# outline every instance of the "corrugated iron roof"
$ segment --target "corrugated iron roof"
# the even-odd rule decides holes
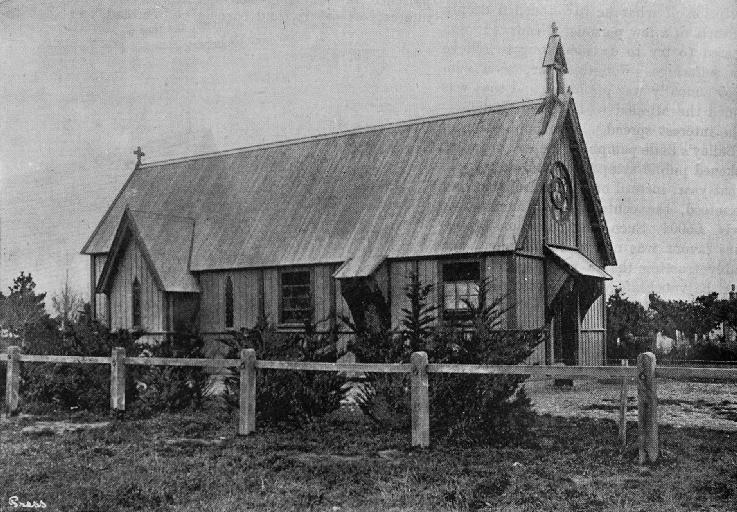
[[[194,220],[190,218],[147,212],[131,211],[138,232],[151,258],[156,271],[159,275],[165,291],[178,292],[200,292],[199,287],[195,278],[189,271],[189,261],[194,231]]]
[[[545,247],[570,271],[582,276],[591,277],[599,279],[608,280],[613,279],[610,275],[599,267],[578,250],[551,246]]]
[[[123,240],[129,230],[139,244],[150,269],[162,290],[172,292],[200,292],[199,287],[195,278],[189,271],[189,262],[194,230],[194,219],[151,212],[134,211],[126,207],[113,241],[113,254],[107,259],[100,276],[99,286],[104,289],[110,285],[114,267],[126,245]]]
[[[539,107],[543,100],[526,102],[395,124],[144,165],[135,170],[82,251],[89,254],[108,252],[126,204],[133,210],[188,217],[195,220],[190,271],[218,269],[356,261],[357,268],[380,259],[514,250],[554,131],[551,127],[540,135],[544,112]],[[556,120],[567,107],[558,104],[553,115]]]
[[[360,254],[359,252],[358,257],[348,259],[344,264],[339,267],[332,276],[338,279],[342,279],[358,277],[366,277],[371,275],[383,262],[386,258],[381,256],[371,255],[367,258],[362,258],[366,253]]]

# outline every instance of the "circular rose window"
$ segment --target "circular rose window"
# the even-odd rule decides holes
[[[553,205],[553,213],[556,220],[560,220],[565,219],[572,208],[572,188],[570,178],[567,170],[562,163],[558,162],[551,168],[549,179],[550,198]]]

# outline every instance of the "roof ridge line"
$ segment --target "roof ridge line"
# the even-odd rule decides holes
[[[263,149],[293,145],[309,142],[358,134],[443,120],[460,118],[485,113],[494,112],[536,104],[544,100],[546,98],[536,98],[538,99],[527,100],[468,110],[451,113],[386,123],[351,129],[271,142],[236,148],[162,160],[152,162],[142,163],[136,170],[168,164],[179,163],[195,160],[248,152]]]

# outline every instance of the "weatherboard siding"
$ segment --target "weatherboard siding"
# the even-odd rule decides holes
[[[137,243],[131,242],[127,246],[122,257],[118,263],[117,268],[109,296],[110,304],[110,326],[111,330],[125,329],[129,330],[133,329],[132,318],[132,287],[134,280],[138,278],[141,288],[141,327],[142,331],[159,333],[165,331],[166,303],[164,293],[158,287]]]

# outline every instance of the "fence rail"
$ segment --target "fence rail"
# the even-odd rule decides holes
[[[495,375],[527,375],[532,377],[549,378],[632,378],[637,377],[637,368],[632,366],[564,366],[524,365],[484,365],[428,363],[427,373]],[[371,373],[411,373],[411,363],[342,363],[295,361],[256,360],[256,368],[278,370]],[[238,368],[241,364],[241,359],[203,358],[124,357],[125,365],[158,366],[179,366],[221,368]],[[658,365],[656,369],[656,377],[671,378],[696,378],[718,380],[737,380],[737,367],[733,368],[666,366]],[[20,354],[17,361],[24,362],[69,364],[111,364],[111,357],[101,356],[73,356]],[[8,362],[9,353],[0,353],[0,363]]]
[[[7,353],[0,353],[0,363],[7,363],[6,382],[6,406],[8,415],[18,414],[19,406],[20,363],[95,364],[111,365],[111,410],[119,415],[125,411],[125,393],[126,365],[225,368],[239,369],[240,388],[238,434],[244,436],[256,431],[256,373],[257,369],[280,370],[369,373],[410,373],[411,379],[412,446],[429,447],[429,374],[510,375],[526,375],[537,379],[546,378],[577,379],[621,378],[623,409],[626,413],[626,387],[629,380],[636,377],[638,384],[638,435],[640,451],[640,464],[658,459],[658,439],[656,378],[694,378],[718,380],[737,380],[737,368],[673,367],[656,367],[655,356],[651,353],[640,354],[636,366],[626,366],[624,359],[621,366],[590,366],[484,365],[429,363],[425,352],[413,352],[410,364],[396,363],[345,363],[257,360],[254,349],[242,349],[239,359],[137,357],[126,357],[124,349],[114,347],[110,357],[43,355],[22,354],[19,347],[9,347]],[[626,442],[626,414],[620,413],[620,438]]]

